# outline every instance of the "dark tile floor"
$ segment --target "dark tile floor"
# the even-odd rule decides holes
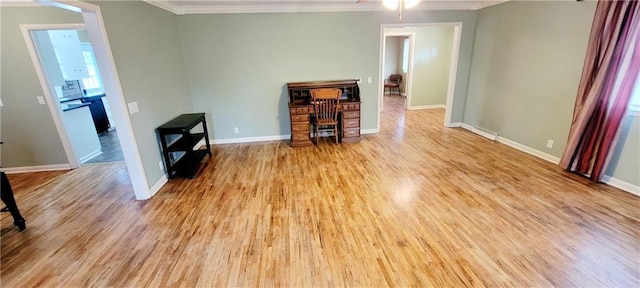
[[[114,129],[99,135],[99,139],[102,147],[102,154],[99,155],[84,163],[85,164],[99,163],[110,162],[117,162],[124,161],[124,158],[118,139],[117,131]]]

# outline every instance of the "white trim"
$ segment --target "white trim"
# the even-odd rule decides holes
[[[606,175],[604,175],[601,181],[606,184],[620,189],[640,197],[640,186],[632,184],[610,176]]]
[[[476,10],[482,9],[484,8],[496,5],[510,1],[511,0],[498,0],[496,1],[486,1],[476,2],[476,9],[473,10]]]
[[[71,168],[78,168],[81,162],[75,153],[66,129],[65,119],[58,98],[50,88],[46,74],[42,65],[35,46],[34,40],[31,34],[32,31],[53,30],[61,30],[66,29],[73,30],[84,29],[85,25],[81,23],[71,23],[67,24],[21,24],[20,28],[39,81],[56,129],[60,137],[61,142]]]
[[[550,162],[556,164],[560,163],[560,158],[519,143],[509,139],[499,136],[497,134],[492,134],[483,130],[474,127],[466,123],[462,123],[461,127],[472,132],[476,134],[484,137],[493,141],[499,142],[516,149],[532,155]]]
[[[444,122],[444,127],[450,127],[453,107],[453,102],[455,95],[455,88],[457,77],[458,65],[460,50],[462,30],[463,22],[456,22],[454,28],[453,42],[449,77],[447,93]]]
[[[46,6],[42,4],[32,0],[0,0],[0,7],[43,7]]]
[[[447,107],[443,104],[438,104],[440,105],[429,105],[413,106],[407,107],[407,110],[414,110],[433,109],[444,109]]]
[[[70,170],[73,168],[68,164],[55,164],[53,165],[48,165],[30,166],[20,167],[2,168],[1,170],[7,174],[27,173],[40,172],[49,171]]]
[[[267,136],[249,137],[237,138],[215,139],[210,139],[210,143],[214,145],[223,144],[247,143],[254,142],[274,141],[287,140],[292,139],[289,133],[288,135],[279,135]],[[205,145],[204,140],[201,140],[198,146]]]
[[[544,152],[538,150],[525,145],[521,144],[509,139],[500,136],[496,138],[498,142],[502,143],[524,152],[543,159],[550,162],[554,164],[559,164],[560,158]]]
[[[79,159],[80,163],[84,163],[101,154],[102,154],[102,152],[99,148],[98,150],[96,150],[87,155],[84,156]]]
[[[164,0],[144,0],[145,2],[178,15],[187,14],[215,14],[238,13],[284,13],[307,12],[353,12],[376,11],[391,11],[384,7],[380,1],[365,1],[357,3],[355,1],[349,2],[327,1],[323,3],[301,3],[305,1],[286,3],[291,1],[277,1],[266,4],[255,4],[262,1],[244,1],[240,0],[234,1],[231,5],[229,0],[216,0],[202,1],[200,5],[176,5],[172,1]],[[483,6],[470,1],[423,1],[416,6],[409,10],[476,10]],[[490,0],[485,3],[492,3]]]
[[[451,128],[462,127],[463,123],[461,122],[457,122],[453,123],[449,123],[451,124],[447,127]]]
[[[150,189],[150,197],[154,196],[168,181],[166,174],[165,173]]]
[[[360,135],[361,133],[361,135],[366,134],[375,134],[380,132],[380,130],[376,128],[372,129],[361,129]]]
[[[85,26],[95,53],[96,58],[111,111],[114,117],[115,125],[118,129],[118,136],[135,196],[139,200],[147,199],[151,197],[149,184],[147,180],[133,129],[120,82],[101,12],[100,7],[96,5],[81,1],[71,0],[61,0],[53,1],[43,0],[44,4],[76,12],[82,13]]]
[[[405,108],[409,110],[413,110],[415,106],[411,106],[411,89],[413,74],[413,58],[415,46],[415,32],[385,32],[385,28],[421,27],[430,26],[453,26],[454,30],[451,61],[450,66],[450,70],[445,108],[444,127],[452,127],[451,121],[455,96],[455,91],[457,78],[459,57],[460,53],[460,46],[463,26],[463,22],[434,22],[432,23],[415,23],[381,24],[381,41],[379,65],[379,74],[378,101],[377,128],[380,129],[380,116],[383,109],[383,105],[384,89],[383,90],[384,81],[383,77],[385,45],[387,36],[407,36],[408,33],[414,33],[411,37],[410,61],[409,74],[407,75],[405,93],[407,93],[405,104]],[[419,110],[421,106],[417,106]]]

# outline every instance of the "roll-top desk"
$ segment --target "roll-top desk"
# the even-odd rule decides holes
[[[360,141],[360,93],[356,78],[346,80],[299,82],[287,83],[289,100],[289,107],[291,126],[291,146],[298,147],[313,145],[310,138],[310,117],[314,112],[314,108],[311,102],[311,97],[310,90],[320,88],[338,88],[342,90],[342,95],[340,99],[339,132],[339,141],[342,143],[351,143]]]

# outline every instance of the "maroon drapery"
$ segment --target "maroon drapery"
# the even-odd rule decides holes
[[[565,169],[589,176],[594,181],[600,180],[608,162],[611,148],[614,147],[621,121],[626,111],[640,66],[640,46],[639,42],[640,20],[640,4],[636,1],[599,1],[595,13],[584,66],[577,96],[572,123],[567,145],[560,163]]]

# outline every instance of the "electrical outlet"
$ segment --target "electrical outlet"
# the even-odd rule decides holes
[[[37,96],[38,103],[42,105],[46,104],[43,96]]]
[[[554,143],[554,141],[550,139],[549,139],[546,146],[548,148],[552,148]]]
[[[234,133],[237,134],[239,133],[239,128],[238,127],[234,127]]]
[[[372,77],[368,77],[367,80],[369,85],[370,84],[372,83]]]
[[[139,108],[137,102],[131,102],[127,104],[129,109],[129,113],[131,114],[135,114],[135,113],[139,112]]]
[[[164,168],[163,165],[162,161],[160,161],[158,162],[159,168],[162,172]]]

